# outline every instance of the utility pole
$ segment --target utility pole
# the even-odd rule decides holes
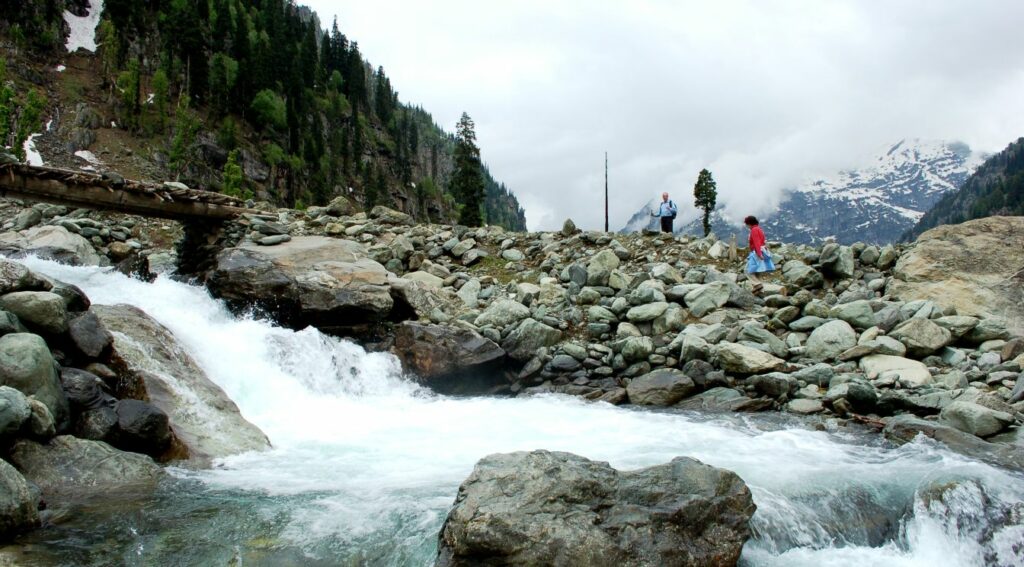
[[[605,216],[604,231],[607,233],[609,230],[609,220],[608,185],[608,155],[606,150],[605,155]]]

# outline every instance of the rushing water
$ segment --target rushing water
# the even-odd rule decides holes
[[[1010,509],[1024,498],[1024,478],[951,453],[932,442],[920,441],[893,449],[876,436],[838,428],[822,431],[780,415],[707,417],[698,414],[621,408],[552,395],[527,398],[455,398],[432,395],[404,378],[393,356],[367,353],[354,344],[327,337],[310,328],[296,333],[254,318],[236,318],[202,289],[162,278],[148,284],[97,268],[73,268],[31,259],[30,268],[82,287],[95,304],[135,304],[168,327],[210,376],[271,439],[274,450],[222,459],[210,470],[173,469],[173,478],[152,496],[86,503],[54,516],[53,525],[18,541],[22,561],[41,564],[230,565],[431,565],[436,548],[436,536],[459,485],[477,460],[490,453],[543,448],[570,451],[626,469],[658,464],[683,454],[737,472],[751,487],[758,509],[752,522],[755,536],[744,548],[744,565],[871,566],[1024,565],[1024,511]],[[961,481],[941,502],[922,497],[931,487]]]

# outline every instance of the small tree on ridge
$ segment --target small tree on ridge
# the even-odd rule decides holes
[[[699,174],[698,179],[694,187],[694,204],[696,208],[703,210],[703,223],[704,237],[711,233],[710,216],[716,205],[717,191],[717,186],[712,176],[711,172],[706,169],[702,169]]]

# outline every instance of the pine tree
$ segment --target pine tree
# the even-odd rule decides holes
[[[484,199],[484,182],[482,174],[479,149],[476,145],[475,124],[465,111],[457,125],[456,144],[454,155],[455,167],[450,184],[450,191],[461,206],[459,218],[459,223],[471,227],[480,226],[482,221],[481,210]]]
[[[704,237],[711,233],[710,216],[716,205],[717,192],[716,183],[713,179],[711,172],[706,169],[702,169],[699,174],[698,179],[694,187],[694,204],[696,208],[704,210],[703,221]]]

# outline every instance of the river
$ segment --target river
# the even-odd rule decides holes
[[[778,414],[710,416],[693,413],[618,407],[558,396],[522,398],[448,397],[431,394],[403,376],[396,359],[307,329],[295,333],[253,316],[235,317],[201,288],[163,278],[148,284],[101,268],[73,268],[31,258],[31,269],[80,286],[96,304],[135,304],[169,328],[211,378],[231,396],[246,417],[268,434],[274,449],[220,460],[209,470],[172,467],[170,477],[154,495],[96,499],[53,514],[52,525],[19,539],[16,545],[26,563],[45,565],[432,565],[437,534],[459,486],[478,459],[490,453],[537,449],[570,451],[626,470],[661,463],[683,454],[736,472],[750,485],[758,509],[752,521],[754,536],[743,549],[743,566],[856,566],[1024,565],[1024,511],[1009,509],[1024,500],[1024,477],[961,457],[926,439],[895,448],[874,434],[821,421],[802,420]],[[954,481],[959,485],[941,502],[922,497],[931,487]]]

